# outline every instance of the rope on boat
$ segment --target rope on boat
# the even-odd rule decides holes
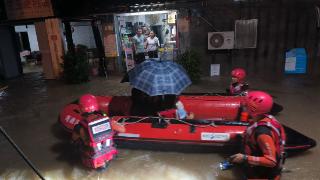
[[[149,117],[143,117],[145,118],[140,118],[140,119],[134,122],[125,122],[130,119],[132,118],[122,118],[123,120],[124,121],[119,124],[124,125],[125,125],[138,123],[146,119],[151,118]]]
[[[146,119],[158,119],[159,121],[163,119],[164,120],[168,123],[170,124],[170,120],[176,120],[185,124],[196,127],[203,128],[210,127],[210,126],[214,127],[218,126],[213,122],[207,125],[196,125],[185,121],[180,119],[173,118],[169,118],[153,117],[144,117],[137,120],[138,121],[130,122],[125,122],[130,119],[132,118],[121,118],[123,119],[122,121],[124,122],[119,123],[122,125],[135,124],[140,122]]]
[[[214,122],[213,122],[207,125],[196,125],[185,121],[180,119],[175,119],[178,121],[188,125],[197,127],[201,128],[205,128],[210,126],[215,127],[217,127],[217,124],[216,126]]]

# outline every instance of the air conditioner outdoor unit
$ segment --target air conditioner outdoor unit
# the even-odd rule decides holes
[[[212,50],[229,49],[233,49],[234,47],[234,31],[227,31],[223,32],[208,32],[208,50]]]

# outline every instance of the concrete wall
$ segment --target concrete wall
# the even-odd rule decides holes
[[[201,66],[204,75],[208,76],[210,71],[210,63],[216,63],[221,64],[221,73],[227,76],[233,67],[243,67],[247,70],[249,75],[260,76],[272,76],[277,77],[284,74],[285,54],[288,49],[299,47],[306,48],[308,57],[308,66],[307,75],[312,76],[320,76],[320,71],[319,36],[320,31],[316,26],[316,21],[315,4],[312,3],[291,1],[285,2],[281,0],[264,3],[259,3],[250,1],[233,3],[216,3],[219,1],[207,1],[207,4],[201,8],[195,9],[188,14],[192,17],[190,21],[190,40],[191,48],[197,49],[202,56],[202,62]],[[207,50],[207,33],[211,31],[234,31],[234,21],[238,19],[253,19],[258,18],[258,41],[257,48],[248,49],[221,50],[217,51]],[[205,22],[206,19],[211,25]]]
[[[17,42],[15,38],[14,29],[12,26],[0,26],[0,40],[1,38],[0,45],[0,77],[7,79],[13,78],[18,76],[22,74],[22,70],[19,58],[19,53],[18,51]]]

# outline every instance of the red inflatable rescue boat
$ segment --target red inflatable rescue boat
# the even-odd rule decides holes
[[[186,111],[194,117],[191,119],[166,118],[158,116],[158,107],[171,107],[163,104],[152,107],[152,103],[148,104],[137,103],[131,96],[97,96],[100,110],[104,112],[110,117],[110,121],[115,121],[125,126],[126,131],[115,134],[114,139],[118,147],[164,150],[200,152],[227,151],[238,151],[241,144],[243,134],[249,124],[246,120],[240,120],[241,114],[243,110],[242,103],[244,97],[238,96],[197,96],[188,95],[184,96],[178,96],[178,100],[182,102]],[[286,151],[290,153],[304,151],[315,146],[316,142],[312,139],[284,125],[287,137]],[[65,106],[61,112],[59,118],[60,122],[66,130],[70,131],[83,119],[76,101]]]

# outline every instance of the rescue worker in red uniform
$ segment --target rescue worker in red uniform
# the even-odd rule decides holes
[[[83,163],[87,166],[91,168],[97,168],[102,167],[102,168],[107,166],[109,161],[117,154],[117,152],[113,144],[113,138],[114,130],[120,132],[125,132],[125,128],[116,122],[114,121],[110,121],[106,114],[100,111],[96,97],[90,94],[86,94],[80,98],[79,103],[80,108],[83,118],[80,123],[75,126],[72,135],[72,141],[77,147],[81,154]],[[88,129],[93,123],[99,126],[99,132],[92,132],[90,134]],[[101,136],[95,138],[99,141],[95,141],[93,136],[97,134]],[[104,123],[100,125],[98,122]],[[97,133],[93,135],[92,133]],[[100,134],[103,133],[103,135]]]
[[[246,99],[246,103],[248,112],[253,120],[252,124],[247,128],[244,139],[244,153],[240,153],[230,156],[230,163],[236,163],[243,164],[245,169],[246,178],[251,179],[274,179],[279,180],[280,178],[282,167],[285,157],[284,148],[286,137],[284,130],[281,124],[272,116],[267,114],[271,109],[273,102],[272,97],[268,94],[264,92],[260,91],[252,91],[247,94]]]
[[[249,89],[249,84],[245,82],[246,75],[246,71],[244,69],[240,68],[236,68],[231,71],[232,81],[228,89],[226,89],[228,95],[237,96],[237,95],[244,96],[245,96],[247,92]],[[283,110],[283,108],[281,105],[274,102],[271,111],[270,109],[270,114],[275,115]]]
[[[227,93],[231,95],[243,95],[241,94],[248,90],[248,84],[244,82],[246,75],[246,71],[244,69],[240,68],[236,68],[231,71],[232,81],[228,89],[227,88]]]
[[[82,96],[81,96],[79,100],[79,104],[82,115],[85,119],[86,118],[91,115],[100,116],[106,116],[105,112],[99,111],[99,106],[96,97],[90,94],[86,94]],[[124,126],[121,125],[114,121],[111,121],[111,126],[113,130],[120,132],[125,132],[125,130]],[[71,139],[78,139],[80,134],[83,134],[80,129],[78,130],[76,130],[80,127],[76,125],[75,130],[79,132],[77,133],[73,133],[74,138]],[[86,139],[85,136],[86,135],[82,135],[81,138]],[[92,116],[91,119],[93,118]]]

